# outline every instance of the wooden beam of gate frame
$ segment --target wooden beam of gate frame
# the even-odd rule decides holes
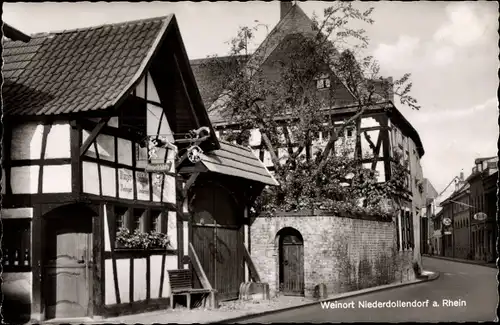
[[[189,190],[196,180],[200,173],[198,172],[196,172],[192,174],[186,182],[183,189],[182,196],[183,200],[186,198]]]
[[[248,266],[249,272],[249,274],[252,280],[257,283],[260,283],[260,277],[251,257],[249,252],[244,244],[240,242],[241,248],[243,252],[244,256],[244,258]]]
[[[83,156],[87,151],[92,143],[96,138],[99,133],[108,122],[110,120],[111,116],[107,116],[109,117],[103,117],[99,122],[94,128],[89,136],[85,141],[80,148],[80,156]]]
[[[189,256],[196,274],[198,277],[203,287],[203,289],[208,289],[213,290],[213,288],[204,271],[200,261],[193,246],[191,242],[189,242]]]

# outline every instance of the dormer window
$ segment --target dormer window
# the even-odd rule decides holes
[[[316,79],[317,87],[317,89],[325,89],[330,88],[331,83],[330,79],[328,75],[321,75],[320,77]]]
[[[350,138],[353,136],[353,130],[354,132],[353,128],[347,128],[346,131],[346,135],[349,139]]]

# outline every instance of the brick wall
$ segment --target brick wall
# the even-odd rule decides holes
[[[414,273],[412,267],[413,251],[394,252],[395,242],[395,226],[390,222],[384,222],[346,218],[333,216],[323,216],[300,214],[275,216],[271,218],[262,217],[255,219],[251,227],[251,254],[262,281],[269,283],[271,295],[275,295],[279,286],[279,231],[287,227],[293,228],[301,233],[304,243],[304,279],[306,296],[312,295],[315,285],[323,282],[327,287],[328,293],[336,293],[356,290],[394,282],[414,280]]]

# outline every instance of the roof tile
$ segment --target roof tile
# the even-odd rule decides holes
[[[155,18],[147,21],[136,21],[104,26],[33,36],[28,44],[17,41],[4,41],[4,66],[3,71],[5,79],[3,91],[5,113],[9,115],[27,115],[56,114],[62,112],[77,112],[83,109],[103,109],[119,95],[130,83],[131,79],[136,73],[151,47],[155,38],[159,37],[162,26],[169,23],[172,16]]]

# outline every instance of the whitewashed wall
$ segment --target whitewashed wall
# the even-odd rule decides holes
[[[43,125],[37,122],[28,122],[14,126],[12,132],[11,155],[11,160],[70,158],[70,127],[68,122],[54,122],[49,128],[45,153],[42,158]],[[71,192],[71,169],[70,164],[41,167],[37,165],[13,167],[11,170],[11,185],[13,194],[34,194],[38,192],[38,186],[39,174],[44,167],[42,193],[64,193]]]
[[[164,202],[175,203],[175,176],[151,173],[153,182],[150,181],[148,172],[136,171],[136,193],[138,200],[150,201],[150,189],[149,185],[152,184],[153,198],[153,202]],[[133,187],[133,169],[119,168],[117,181],[116,176],[115,169],[101,164],[100,169],[102,180],[102,195],[132,200],[134,198]],[[83,185],[83,191],[90,194],[101,195],[99,187],[99,168],[97,163],[82,161]],[[97,144],[97,150],[99,157],[110,161],[115,159],[114,140],[112,136],[104,135],[100,135],[96,138]],[[132,166],[132,156],[136,154],[131,141],[118,138],[118,161],[126,165]],[[144,160],[137,160],[137,167],[142,168],[146,167],[147,148],[142,148],[135,144],[141,156]],[[86,156],[93,157],[97,157],[93,144],[87,152]],[[89,132],[84,130],[82,134],[82,143],[89,136]],[[174,155],[173,151],[168,151],[169,159],[173,159]],[[118,181],[119,189],[118,194],[116,191],[116,182]],[[164,179],[163,192],[161,184],[163,177]],[[166,154],[160,150],[159,156]],[[30,186],[36,188],[36,182]],[[29,178],[33,182],[37,181],[31,178]]]

